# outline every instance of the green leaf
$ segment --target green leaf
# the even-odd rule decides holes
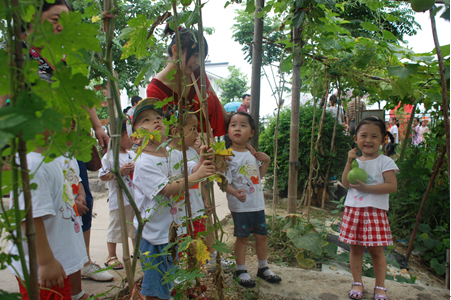
[[[386,30],[383,30],[383,38],[386,40],[392,40],[397,41],[398,39],[391,32]]]
[[[304,258],[304,252],[302,251],[300,252],[298,252],[297,256],[296,254],[296,259],[298,262],[300,266],[300,267],[309,269],[314,267],[315,263],[312,259],[306,258]]]
[[[300,27],[303,23],[305,19],[305,11],[296,11],[296,12],[293,17],[292,23],[294,28]]]
[[[393,92],[397,94],[402,98],[403,98],[408,94],[412,92],[412,85],[409,79],[407,78],[403,79],[397,78],[396,79],[392,79],[390,80],[393,90]]]
[[[450,44],[446,45],[440,46],[442,53],[443,58],[444,58],[450,55]],[[432,52],[435,56],[437,53],[437,52],[435,48],[434,48]]]
[[[301,236],[301,230],[297,228],[288,228],[287,231],[287,235],[296,247],[300,249],[304,249],[308,250],[317,255],[320,256],[322,252],[322,244],[323,240],[320,234],[315,232],[309,232]]]
[[[419,224],[419,227],[418,227],[421,232],[426,233],[430,233],[431,229],[431,227],[427,224]]]
[[[406,283],[411,283],[411,280],[404,277],[400,275],[396,275],[395,277],[397,282]]]
[[[410,75],[413,74],[417,73],[419,65],[417,64],[406,64],[406,66],[390,66],[387,68],[389,76],[396,76],[400,78],[400,79],[404,79]]]
[[[430,262],[431,267],[435,270],[438,275],[442,275],[446,272],[446,268],[445,263],[439,263],[437,259],[436,258],[432,258]]]
[[[367,276],[365,277],[375,278],[374,269],[373,267],[369,268],[368,270],[364,270],[362,273],[362,275]]]
[[[215,239],[215,243],[212,246],[212,248],[219,252],[226,253],[231,253],[232,251],[228,246],[228,245],[220,241]]]
[[[376,0],[369,0],[364,3],[372,10],[375,11],[383,8],[384,4],[382,1]]]
[[[378,31],[378,27],[375,25],[367,22],[363,22],[360,24],[365,30],[372,31]]]

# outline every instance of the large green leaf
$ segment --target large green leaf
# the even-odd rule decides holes
[[[378,27],[375,25],[371,23],[366,22],[362,22],[361,25],[365,30],[372,31],[378,31]]]
[[[397,78],[396,79],[392,79],[390,80],[393,90],[393,92],[397,94],[402,98],[403,98],[408,94],[412,92],[412,85],[409,79],[407,78],[403,79]]]
[[[296,256],[296,259],[298,262],[300,266],[300,267],[310,269],[308,268],[313,268],[315,264],[314,260],[307,258],[304,257],[304,255],[305,255],[303,251],[299,252],[298,253]]]
[[[297,228],[288,228],[287,231],[287,235],[296,247],[300,249],[304,249],[308,250],[317,255],[321,255],[322,251],[322,244],[323,240],[320,234],[315,232],[309,232],[301,236],[301,230]]]
[[[435,270],[438,275],[442,275],[446,272],[446,268],[445,263],[439,263],[437,259],[436,258],[432,258],[430,262],[431,267]]]
[[[409,75],[417,73],[419,65],[417,64],[407,64],[404,66],[390,66],[387,68],[389,76],[396,76],[402,79],[404,79]]]

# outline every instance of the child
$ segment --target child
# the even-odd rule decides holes
[[[163,299],[169,299],[173,283],[161,284],[164,274],[173,268],[172,256],[159,256],[154,259],[150,256],[161,253],[168,244],[169,229],[172,222],[176,220],[177,209],[171,197],[183,193],[185,186],[184,179],[170,182],[172,174],[168,159],[168,153],[165,147],[160,147],[166,138],[166,126],[163,122],[162,109],[155,106],[159,101],[152,98],[148,98],[141,101],[137,106],[133,115],[132,128],[134,132],[139,128],[147,129],[151,133],[157,130],[161,136],[161,142],[154,138],[144,147],[143,152],[136,161],[133,183],[135,187],[135,200],[142,217],[149,220],[144,228],[140,245],[140,252],[147,255],[141,259],[142,265],[158,265],[158,270],[148,269],[144,271],[141,294],[146,295],[146,300]],[[190,188],[195,185],[201,180],[215,173],[216,168],[212,162],[201,156],[197,165],[193,168],[192,173],[188,178]],[[142,145],[143,138],[131,137],[134,144]],[[138,226],[136,218],[134,227]]]
[[[116,244],[122,242],[121,228],[117,195],[116,184],[114,174],[110,172],[114,166],[114,157],[112,149],[108,154],[104,155],[102,159],[102,167],[99,172],[99,178],[103,181],[108,181],[109,199],[110,221],[107,234],[107,240],[108,256],[104,266],[110,267],[109,266],[114,265],[113,270],[123,269],[123,266],[117,258],[116,249]],[[121,136],[119,152],[119,159],[120,173],[126,184],[128,189],[132,196],[134,195],[134,191],[132,181],[134,169],[134,159],[136,156],[135,152],[125,150],[131,148],[133,145],[127,133],[127,119],[124,117],[121,128]],[[127,224],[127,236],[132,239],[134,245],[135,230],[132,224],[134,216],[133,210],[124,191],[123,193],[124,207]]]
[[[88,260],[79,217],[75,208],[74,196],[71,190],[65,188],[69,183],[68,177],[63,174],[63,164],[60,158],[48,163],[43,162],[44,158],[41,154],[45,151],[38,146],[36,150],[27,154],[28,169],[34,176],[30,183],[37,183],[37,189],[31,191],[34,223],[36,235],[36,253],[41,299],[57,299],[72,300],[70,276],[78,274],[79,282],[81,287],[80,270]],[[24,299],[28,299],[27,291],[21,281],[23,277],[21,261],[12,261],[8,267],[13,274],[17,277],[21,294]],[[29,259],[27,243],[25,239],[22,243],[25,254],[25,260],[28,267]],[[9,249],[9,254],[19,255],[16,245],[12,244]],[[20,209],[24,210],[24,196],[22,192],[18,198]],[[81,298],[86,299],[87,295],[82,291],[72,297],[77,300]],[[74,178],[74,183],[78,184],[78,179]],[[11,208],[14,202],[11,196]],[[22,226],[24,231],[24,222]]]
[[[376,281],[374,291],[374,300],[387,299],[384,283],[386,274],[386,261],[382,246],[388,246],[393,244],[391,232],[386,213],[389,208],[389,194],[397,191],[397,182],[395,174],[398,170],[396,164],[387,156],[379,155],[378,151],[385,138],[386,130],[384,122],[375,117],[364,118],[358,125],[354,139],[362,153],[362,157],[357,157],[355,148],[348,152],[348,160],[342,176],[342,182],[345,187],[350,187],[345,202],[346,207],[343,216],[339,240],[350,244],[351,249],[350,256],[350,262],[353,279],[352,288],[348,295],[352,299],[362,299],[363,295],[362,272],[362,258],[366,246],[372,258]],[[351,164],[354,159],[359,163],[359,167],[367,172],[368,176],[366,184],[360,181],[356,184],[349,184],[347,177],[351,168]]]
[[[206,224],[206,219],[201,217],[204,214],[206,207],[210,207],[205,196],[203,200],[202,193],[201,184],[199,183],[190,188],[190,199],[193,222],[192,223],[195,237],[198,233],[207,231]],[[198,119],[196,114],[188,112],[185,117],[184,138],[188,163],[199,163],[199,155],[196,149],[196,143],[198,140]],[[168,150],[170,154],[170,165],[180,164],[179,173],[183,168],[183,155],[180,134],[174,125],[170,133],[173,137],[169,145]],[[207,265],[207,270],[210,272],[216,272],[216,258],[217,252],[212,248],[213,240],[211,233],[207,233],[207,245],[210,251],[210,259]],[[233,271],[233,263],[223,258],[220,263],[225,273]],[[179,214],[182,219],[187,217],[187,213],[184,209],[181,214]]]
[[[234,156],[231,161],[227,173],[228,184],[227,191],[228,206],[231,211],[234,223],[234,235],[236,238],[234,249],[234,253],[236,257],[236,270],[234,275],[239,278],[239,284],[245,287],[255,287],[256,283],[251,278],[247,272],[245,262],[245,253],[249,235],[253,232],[256,242],[255,248],[258,259],[258,271],[257,276],[271,283],[279,283],[282,279],[273,273],[267,266],[267,230],[264,210],[265,208],[264,198],[260,181],[267,171],[270,161],[269,156],[261,152],[257,152],[254,157],[246,147],[249,140],[255,133],[255,122],[249,114],[240,112],[231,115],[227,126],[229,138],[231,139]],[[265,161],[260,167],[259,161]]]

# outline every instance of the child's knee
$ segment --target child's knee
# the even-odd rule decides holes
[[[374,258],[380,258],[384,257],[385,259],[385,253],[384,255],[383,247],[368,247],[368,251],[373,259],[374,261]]]
[[[245,238],[237,237],[236,242],[236,244],[243,245],[247,245],[249,238]]]

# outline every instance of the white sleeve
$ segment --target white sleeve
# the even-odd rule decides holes
[[[47,173],[40,170],[38,170],[34,175],[33,179],[30,180],[30,184],[35,183],[37,184],[37,189],[31,190],[32,200],[33,214],[33,218],[43,217],[48,216],[55,216],[56,213],[52,199],[55,197],[52,193],[51,189],[45,184],[51,181]],[[24,208],[24,193],[19,194],[19,201],[21,210],[25,209]]]
[[[141,163],[137,169],[135,169],[134,179],[134,183],[141,191],[146,197],[152,199],[156,197],[161,191],[169,182],[169,178],[164,174],[162,172],[159,166],[153,161],[149,160],[145,162],[139,162]]]
[[[226,177],[228,181],[229,185],[233,182],[233,180],[236,176],[236,162],[233,161],[233,158],[232,161],[229,161],[229,165],[227,169],[227,172]]]
[[[102,158],[101,165],[102,163],[102,167],[100,168],[98,177],[101,177],[111,172],[111,165],[109,161],[107,161],[107,158],[108,154],[105,154]],[[109,154],[110,158],[113,155],[111,151]]]
[[[384,159],[382,163],[382,173],[389,171],[395,171],[395,173],[399,172],[399,169],[396,164],[391,158],[384,156],[383,157]]]

